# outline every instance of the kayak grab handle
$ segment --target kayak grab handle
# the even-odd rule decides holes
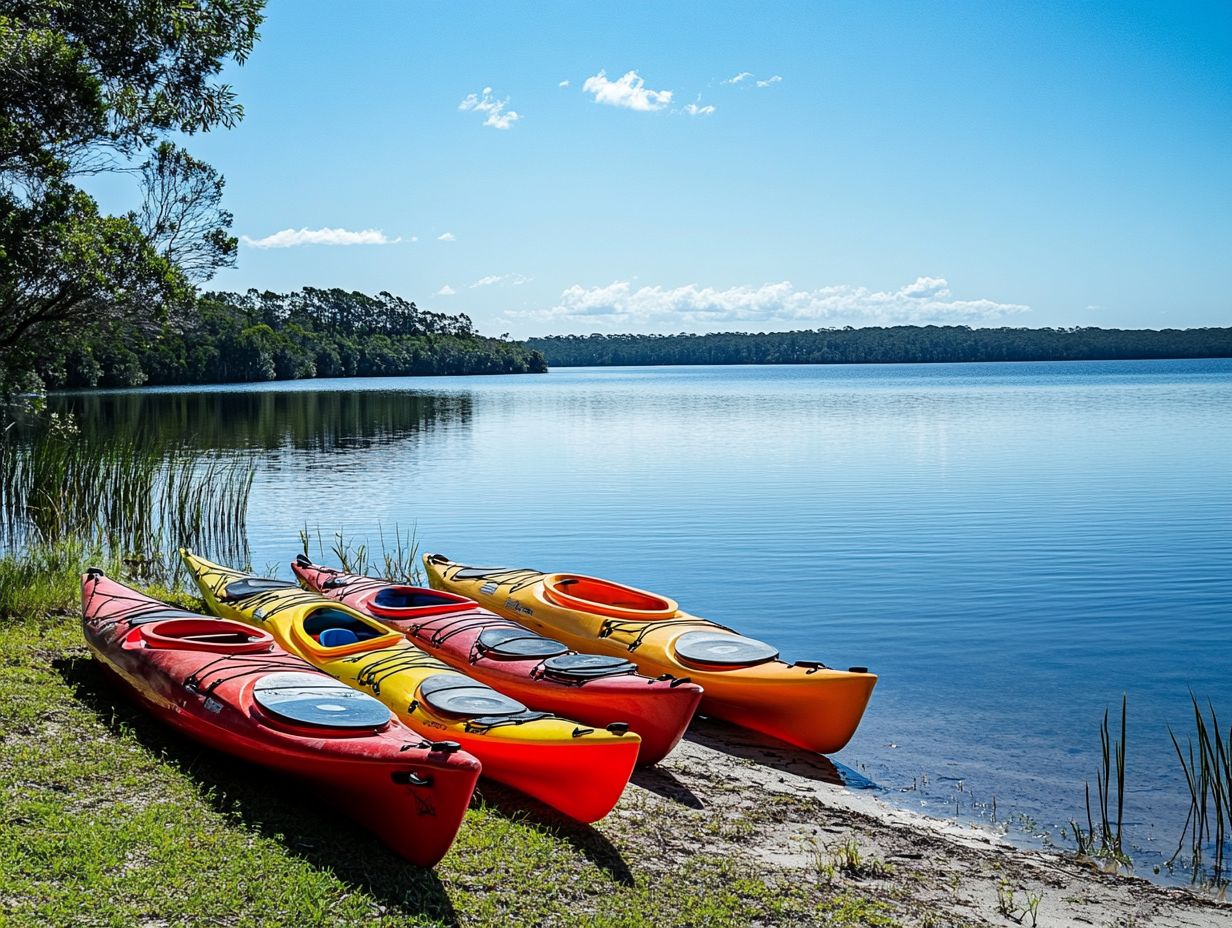
[[[450,754],[454,753],[461,749],[460,742],[447,740],[432,742],[429,746],[430,752]]]
[[[393,782],[404,785],[419,786],[429,786],[433,782],[431,776],[421,776],[413,772],[395,772],[392,775]]]
[[[627,733],[629,729],[629,723],[625,722],[614,722],[606,725],[606,730],[610,733],[618,735],[623,735]]]
[[[823,662],[817,661],[796,661],[794,666],[798,667],[805,668],[807,673],[811,674],[821,669],[830,669]]]
[[[302,554],[297,554],[295,560],[298,565],[302,567],[309,567],[313,566],[312,562],[306,555],[301,553]]]

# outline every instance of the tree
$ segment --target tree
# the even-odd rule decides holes
[[[256,43],[264,0],[0,0],[0,394],[29,383],[30,363],[48,343],[83,326],[154,325],[194,300],[193,285],[234,260],[235,240],[229,234],[231,215],[219,207],[224,183],[212,168],[162,138],[172,131],[187,134],[234,125],[243,115],[231,87],[215,80],[228,58],[242,63]],[[145,195],[141,210],[118,216],[101,215],[96,202],[74,183],[81,175],[126,169],[146,150],[151,155],[140,168]]]
[[[234,265],[237,246],[236,238],[228,234],[232,221],[232,214],[220,207],[225,181],[213,168],[169,142],[162,142],[142,168],[144,198],[138,223],[158,254],[181,271],[188,280],[203,281],[210,279],[217,269]]]

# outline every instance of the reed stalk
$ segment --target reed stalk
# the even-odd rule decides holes
[[[1191,693],[1194,721],[1194,734],[1187,736],[1184,750],[1174,731],[1169,732],[1190,796],[1190,808],[1173,861],[1178,857],[1188,836],[1190,846],[1190,866],[1194,881],[1210,880],[1216,886],[1227,886],[1227,864],[1232,836],[1232,727],[1224,735],[1213,703],[1207,703],[1208,719],[1196,697]]]
[[[114,439],[96,433],[82,434],[58,420],[32,431],[11,430],[0,437],[0,551],[19,557],[23,551],[70,542],[128,564],[133,579],[166,583],[179,573],[174,551],[182,544],[232,560],[246,561],[246,512],[256,466],[251,456],[204,451],[158,440]]]

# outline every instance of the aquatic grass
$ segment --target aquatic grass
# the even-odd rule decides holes
[[[1123,693],[1119,738],[1113,738],[1110,726],[1110,713],[1106,707],[1100,731],[1101,749],[1101,767],[1096,776],[1097,798],[1099,814],[1097,825],[1092,809],[1089,781],[1084,786],[1087,827],[1085,832],[1076,820],[1071,819],[1070,823],[1079,855],[1104,859],[1114,867],[1132,867],[1132,860],[1124,848],[1123,833],[1125,786],[1125,767],[1127,736],[1127,696]],[[1115,788],[1115,812],[1111,811],[1114,784]]]
[[[7,431],[0,439],[0,550],[11,554],[73,542],[96,557],[124,562],[132,579],[171,585],[180,569],[174,553],[182,543],[233,560],[247,560],[246,514],[256,466],[252,456],[203,451],[164,441],[109,440],[97,434],[83,435],[61,418],[49,418],[32,429]]]
[[[1190,808],[1172,862],[1177,859],[1188,835],[1190,844],[1190,867],[1195,881],[1203,879],[1207,872],[1205,862],[1208,852],[1211,858],[1209,872],[1211,882],[1218,887],[1227,886],[1227,862],[1230,851],[1229,841],[1232,836],[1232,726],[1224,737],[1214,705],[1208,701],[1209,723],[1196,696],[1191,693],[1195,730],[1194,735],[1187,736],[1185,750],[1170,727],[1169,732],[1190,796]]]
[[[375,576],[416,586],[426,585],[419,559],[420,545],[414,528],[404,531],[395,524],[391,537],[387,538],[384,527],[378,524],[377,548],[370,548],[367,540],[359,541],[350,538],[341,530],[334,532],[330,545],[326,545],[319,526],[312,530],[305,525],[299,532],[301,551],[305,557],[314,558],[312,551],[314,539],[318,562],[330,559],[330,566],[336,566],[348,573]]]

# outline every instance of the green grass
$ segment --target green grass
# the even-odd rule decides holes
[[[762,866],[735,854],[699,853],[709,814],[634,791],[621,803],[626,812],[589,827],[554,818],[544,810],[527,811],[512,793],[484,783],[452,851],[433,872],[411,867],[350,821],[334,814],[315,797],[261,768],[241,763],[184,739],[124,701],[83,646],[75,614],[19,611],[0,625],[0,923],[13,926],[250,925],[492,925],[688,926],[692,928],[810,924],[890,926],[897,923],[884,904]],[[63,579],[48,585],[38,601],[61,604],[70,591]]]

